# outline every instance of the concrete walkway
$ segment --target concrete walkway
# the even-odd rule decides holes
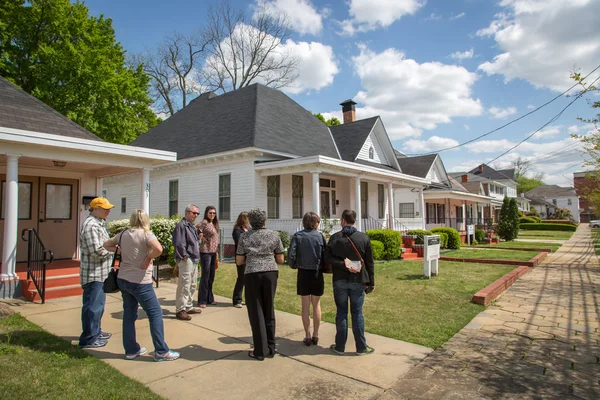
[[[600,294],[600,270],[588,226],[581,225],[570,240],[535,269],[520,279],[491,306],[481,313],[441,348],[431,354],[387,391],[383,399],[560,399],[566,398],[600,399]]]
[[[166,341],[171,348],[182,353],[178,361],[157,363],[152,361],[152,343],[145,314],[140,309],[140,317],[136,325],[138,342],[149,349],[150,353],[133,361],[125,361],[121,341],[122,306],[120,294],[109,295],[102,323],[103,330],[114,334],[105,348],[87,350],[128,376],[140,381],[165,398],[190,399],[375,399],[385,396],[385,392],[433,350],[428,348],[371,334],[366,335],[368,344],[377,350],[373,355],[359,357],[355,355],[351,331],[345,356],[332,354],[328,348],[334,339],[335,325],[325,323],[321,326],[319,345],[307,347],[301,342],[304,337],[300,316],[277,311],[278,356],[261,362],[249,358],[247,353],[251,348],[251,336],[246,309],[233,308],[229,299],[217,298],[219,305],[209,307],[200,315],[187,322],[175,320],[174,313],[175,284],[162,283],[157,293],[163,307]],[[15,300],[7,302],[11,308],[48,331],[75,343],[80,332],[80,296],[50,301],[44,305]]]
[[[518,238],[513,241],[518,242],[522,242],[541,243],[563,244],[569,240],[549,239],[536,239]]]

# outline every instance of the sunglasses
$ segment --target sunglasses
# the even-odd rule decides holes
[[[191,214],[196,215],[196,216],[200,214],[199,212],[192,212],[190,211]]]
[[[210,215],[210,214],[214,215],[217,213],[215,212],[211,212],[207,213]]]

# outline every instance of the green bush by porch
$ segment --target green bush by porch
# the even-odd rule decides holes
[[[525,224],[521,224],[520,227],[521,230],[549,231],[562,231],[573,232],[577,230],[577,226],[564,224],[549,224],[527,223]]]
[[[459,249],[461,245],[460,234],[456,229],[448,227],[437,227],[430,230],[432,234],[442,233],[446,233],[448,235],[447,244],[447,249]]]
[[[383,260],[384,252],[384,245],[381,241],[375,240],[371,240],[371,244],[373,253],[373,258],[376,260]]]
[[[432,233],[432,232],[428,230],[420,229],[416,229],[412,230],[408,230],[406,234],[409,235],[416,236],[415,243],[416,244],[424,244],[424,236],[433,234]]]
[[[475,228],[475,240],[479,243],[483,243],[485,240],[486,234],[485,230]]]
[[[380,229],[376,230],[369,230],[365,233],[371,238],[369,239],[379,241],[384,244],[383,259],[388,260],[397,260],[400,256],[402,241],[402,237],[400,232],[384,229]]]

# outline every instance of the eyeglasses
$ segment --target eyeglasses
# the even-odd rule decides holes
[[[215,215],[217,213],[215,212],[208,212],[209,216],[211,214]]]
[[[196,215],[196,216],[200,214],[199,212],[195,212],[189,211],[191,214]]]

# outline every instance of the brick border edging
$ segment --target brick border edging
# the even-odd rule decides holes
[[[552,249],[550,248],[538,248],[516,247],[495,247],[492,245],[485,245],[491,248],[492,248],[500,250],[507,250],[528,251],[536,251],[541,252],[552,253]],[[463,247],[475,249],[485,249],[485,247],[479,246],[461,246],[461,248]]]
[[[488,259],[468,258],[441,257],[438,259],[444,261],[465,262],[488,264],[514,265],[531,267],[532,268],[537,266],[541,261],[547,257],[548,253],[542,252],[537,255],[528,261],[504,260],[492,260]]]
[[[501,294],[511,286],[521,277],[532,270],[532,268],[524,265],[522,265],[498,279],[486,287],[477,292],[472,298],[471,302],[487,306]]]

